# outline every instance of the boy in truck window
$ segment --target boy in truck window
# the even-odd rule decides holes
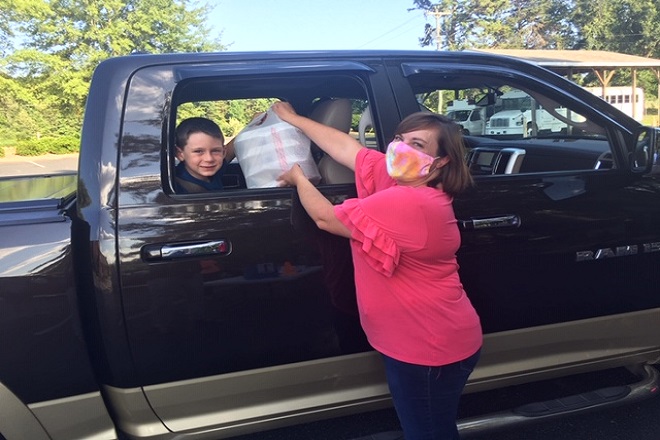
[[[200,117],[194,117],[183,120],[177,127],[175,136],[176,156],[180,163],[176,166],[175,175],[175,188],[177,193],[192,193],[223,190],[222,177],[225,169],[223,165],[231,161],[234,157],[233,144],[225,145],[224,135],[217,124],[208,119]]]

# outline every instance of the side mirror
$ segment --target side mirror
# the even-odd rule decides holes
[[[644,174],[649,172],[655,167],[659,165],[658,160],[660,159],[658,155],[660,151],[660,129],[649,127],[640,127],[636,132],[636,142],[630,158],[630,168],[632,172],[639,174]]]

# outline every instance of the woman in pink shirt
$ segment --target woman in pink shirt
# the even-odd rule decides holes
[[[455,254],[460,245],[460,236],[452,205],[452,198],[473,183],[464,161],[464,149],[459,126],[442,115],[421,112],[408,116],[397,126],[395,138],[384,153],[365,148],[349,135],[296,114],[289,104],[280,102],[272,106],[280,118],[300,129],[336,161],[355,171],[358,198],[333,206],[309,181],[297,165],[280,177],[282,184],[295,186],[303,206],[319,228],[350,239],[355,269],[355,281],[361,324],[370,343],[384,358],[388,383],[406,440],[437,439],[458,439],[456,417],[460,395],[469,376],[478,361],[482,340],[480,321],[460,282]]]

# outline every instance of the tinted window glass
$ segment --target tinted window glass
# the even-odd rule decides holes
[[[592,118],[588,109],[577,107],[563,95],[550,89],[528,86],[524,80],[518,82],[511,78],[489,77],[483,74],[458,76],[426,74],[417,74],[409,77],[418,102],[428,111],[446,114],[461,124],[466,138],[472,170],[475,175],[546,172],[576,170],[601,170],[615,167],[610,143],[603,125],[596,116]],[[457,117],[471,111],[480,117]]]
[[[275,154],[276,147],[274,138],[257,131],[262,122],[249,124],[255,117],[262,118],[272,103],[281,100],[289,101],[299,114],[308,116],[322,123],[344,129],[367,145],[373,144],[375,136],[368,112],[368,103],[363,86],[356,78],[342,75],[321,77],[316,74],[305,77],[271,77],[234,80],[206,78],[185,81],[175,90],[172,109],[173,115],[171,119],[176,122],[170,128],[171,132],[168,151],[170,159],[170,179],[176,192],[177,184],[176,177],[182,166],[175,145],[175,126],[186,118],[199,117],[210,119],[220,127],[228,147],[227,160],[221,171],[222,190],[278,187],[274,176],[281,171],[273,168],[287,168],[288,161],[268,160],[268,153]],[[300,139],[295,149],[298,153],[301,148],[309,151],[309,157],[305,157],[309,167],[319,176],[313,183],[320,185],[337,183],[323,174],[325,167],[321,163],[323,153],[307,139]],[[288,159],[293,137],[285,133],[283,147],[284,154],[278,150],[278,157]],[[316,110],[331,103],[340,103],[341,111],[320,112]],[[246,154],[247,149],[256,147],[263,149],[263,154]],[[260,180],[254,177],[259,173],[269,173],[270,178]]]

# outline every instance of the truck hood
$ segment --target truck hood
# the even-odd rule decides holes
[[[504,118],[512,118],[524,115],[524,113],[520,111],[514,110],[508,110],[504,111],[501,111],[491,116],[491,119]]]

